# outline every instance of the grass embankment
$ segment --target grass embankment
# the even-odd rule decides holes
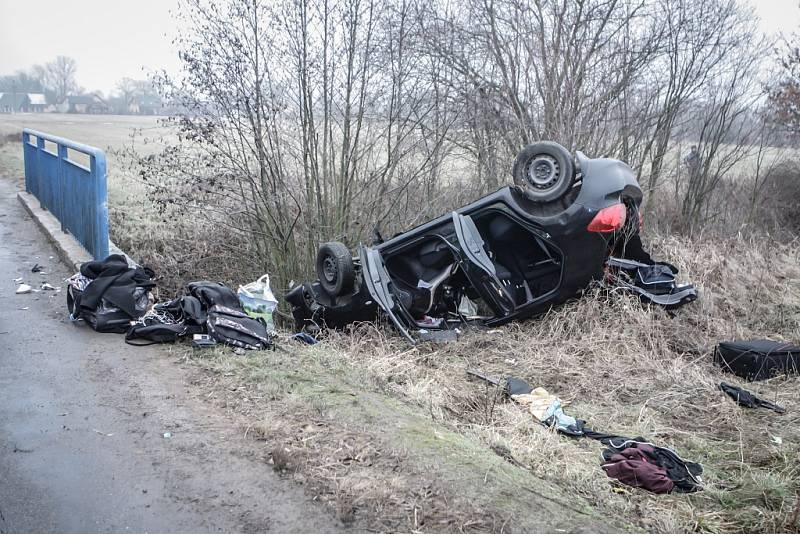
[[[571,517],[590,531],[598,531],[598,522],[611,521],[609,530],[631,524],[655,532],[789,532],[798,530],[800,475],[800,379],[794,378],[747,384],[712,367],[710,351],[719,340],[765,337],[798,341],[800,329],[800,249],[759,239],[689,240],[652,238],[652,251],[681,267],[683,278],[698,283],[702,297],[672,317],[629,296],[595,291],[538,319],[485,332],[472,332],[453,344],[407,348],[400,338],[365,325],[348,334],[331,334],[320,345],[308,348],[284,340],[287,351],[234,356],[226,351],[199,352],[191,358],[204,372],[206,393],[247,421],[245,427],[278,469],[330,504],[342,519],[384,530],[493,531],[572,529]],[[668,446],[705,467],[706,491],[691,495],[656,496],[612,484],[599,467],[600,444],[557,436],[532,421],[527,413],[484,384],[469,381],[464,374],[471,367],[501,376],[518,376],[567,400],[567,413],[586,420],[596,430],[641,436]],[[160,272],[174,288],[207,272],[234,272],[246,279],[236,256],[198,241],[177,221],[154,216],[141,183],[133,180],[110,152],[109,204],[115,241]],[[43,115],[0,116],[0,175],[22,180],[22,153],[18,143],[20,128],[30,126],[104,148],[121,148],[133,127],[155,124],[154,119]],[[787,408],[786,414],[740,408],[716,389],[721,380],[737,383]]]
[[[747,384],[713,366],[710,351],[719,340],[758,337],[792,339],[800,330],[800,250],[759,240],[685,242],[673,237],[652,242],[656,255],[676,262],[685,278],[698,284],[702,297],[673,316],[627,295],[596,290],[537,319],[488,331],[469,333],[453,344],[406,347],[400,339],[365,324],[348,334],[333,334],[313,348],[283,341],[287,352],[259,353],[241,357],[224,352],[194,354],[191,359],[207,371],[208,385],[217,400],[246,417],[248,432],[262,441],[274,464],[328,502],[344,520],[357,519],[382,530],[538,531],[561,528],[599,530],[598,519],[611,531],[632,525],[654,532],[784,532],[799,529],[797,494],[800,484],[800,377]],[[589,439],[569,439],[546,430],[514,403],[506,402],[496,389],[467,379],[465,371],[474,367],[499,376],[516,376],[561,396],[569,414],[587,420],[592,429],[645,438],[674,448],[684,457],[704,464],[705,491],[694,494],[654,495],[612,483],[600,468],[601,445]],[[720,381],[735,382],[786,408],[786,414],[740,408],[716,388]]]

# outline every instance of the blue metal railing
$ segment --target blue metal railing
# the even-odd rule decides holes
[[[107,193],[107,169],[105,153],[99,149],[33,130],[24,129],[22,137],[23,142],[26,190],[39,199],[42,208],[47,209],[60,221],[62,231],[71,233],[96,259],[106,258],[109,252]],[[88,166],[70,159],[70,150],[88,156]],[[46,148],[46,141],[56,145],[55,152]]]

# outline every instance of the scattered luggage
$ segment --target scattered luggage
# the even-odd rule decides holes
[[[714,353],[714,362],[724,370],[751,381],[755,381],[767,379],[780,375],[797,374],[800,369],[800,347],[790,343],[762,339],[758,340],[721,342],[717,346]]]
[[[217,282],[202,281],[189,283],[187,287],[190,294],[168,302],[154,305],[151,310],[130,327],[126,335],[126,342],[135,345],[174,342],[187,337],[193,337],[193,346],[205,347],[220,343],[246,349],[263,349],[272,347],[272,338],[267,331],[265,323],[259,319],[254,319],[244,313],[235,293],[225,285]],[[208,335],[196,344],[194,337],[198,335]]]
[[[560,433],[574,438],[585,437],[596,440],[609,447],[602,452],[603,462],[601,466],[608,476],[633,487],[638,487],[656,493],[669,493],[675,490],[682,492],[693,492],[702,490],[702,466],[698,463],[685,460],[671,449],[655,445],[640,438],[631,438],[598,432],[587,427],[585,421],[565,415],[559,398],[540,387],[532,388],[526,381],[512,377],[500,379],[476,370],[467,370],[467,375],[480,379],[501,389],[502,393],[527,409],[539,423]]]
[[[130,264],[124,255],[112,255],[103,260],[87,262],[81,265],[80,272],[67,279],[67,306],[72,320],[83,320],[98,332],[125,333],[125,342],[137,346],[180,341],[184,338],[202,335],[198,346],[208,346],[219,343],[247,349],[264,349],[272,346],[272,339],[263,318],[254,318],[246,314],[236,293],[222,283],[206,281],[191,282],[187,286],[187,295],[165,302],[153,304],[150,291],[155,285],[153,270]],[[256,282],[261,284],[261,298],[269,297],[268,276]]]

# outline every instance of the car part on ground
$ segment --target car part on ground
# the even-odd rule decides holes
[[[607,273],[606,261],[613,253],[640,262],[646,267],[655,263],[642,248],[638,237],[642,192],[631,168],[621,161],[604,158],[590,159],[578,151],[575,156],[581,179],[576,181],[572,155],[555,143],[536,143],[524,149],[516,162],[534,183],[545,184],[546,195],[531,195],[524,185],[504,187],[457,210],[370,246],[361,245],[353,256],[341,242],[325,243],[319,250],[316,265],[319,279],[296,286],[284,296],[291,307],[297,330],[314,333],[324,327],[339,328],[358,321],[372,321],[379,315],[385,316],[409,342],[443,337],[432,332],[457,330],[467,324],[496,325],[533,316],[578,295],[594,280],[602,280]],[[693,288],[675,286],[675,294],[636,285],[633,278],[630,283],[641,296],[672,306],[690,301],[696,294]],[[560,178],[547,180],[545,167],[569,175],[569,187],[563,189]],[[530,175],[534,166],[542,166],[535,181]],[[549,193],[560,190],[561,196],[554,200]]]
[[[697,290],[692,284],[678,285],[674,279],[678,269],[668,264],[661,263],[647,264],[622,258],[609,257],[607,264],[609,271],[607,278],[609,283],[614,287],[618,287],[636,294],[644,301],[650,302],[664,307],[668,309],[674,309],[696,300],[697,296]]]

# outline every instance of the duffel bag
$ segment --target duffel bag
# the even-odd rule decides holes
[[[256,350],[271,347],[272,341],[263,322],[250,317],[242,311],[217,305],[208,312],[207,327],[208,334],[217,342],[243,348]]]
[[[787,343],[768,340],[753,340],[749,341],[742,341],[722,342],[717,345],[714,355],[714,362],[725,370],[751,381],[768,379],[780,375],[796,374],[800,368],[800,347]]]
[[[97,306],[93,308],[87,308],[79,304],[83,300],[79,297],[77,308],[79,314],[76,318],[83,319],[93,330],[103,333],[125,333],[129,328],[132,321],[136,319],[112,303],[108,299],[101,297]],[[145,313],[149,305],[149,289],[142,287],[134,287],[132,294],[135,304],[134,310],[139,317]],[[75,308],[75,296],[71,297],[68,290],[68,307],[72,299],[73,305],[69,307]],[[74,311],[70,313],[74,318]]]

